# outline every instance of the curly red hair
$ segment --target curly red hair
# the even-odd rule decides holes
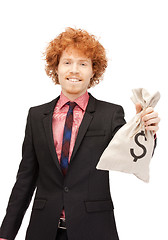
[[[45,69],[46,72],[48,76],[52,78],[52,79],[55,84],[59,84],[58,76],[56,72],[62,52],[67,48],[71,47],[76,49],[84,54],[84,55],[92,60],[92,64],[94,76],[91,79],[88,88],[97,84],[102,80],[103,73],[104,73],[107,66],[107,62],[106,53],[104,48],[99,42],[94,35],[89,34],[87,31],[79,29],[74,29],[69,27],[65,29],[65,31],[60,34],[53,40],[49,43],[44,54],[46,62]]]

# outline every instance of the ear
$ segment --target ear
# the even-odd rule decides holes
[[[95,73],[93,71],[93,75],[92,73],[91,79],[94,77]]]

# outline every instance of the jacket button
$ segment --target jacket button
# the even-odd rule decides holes
[[[67,186],[65,188],[64,186],[64,191],[67,192],[69,192],[69,190]]]

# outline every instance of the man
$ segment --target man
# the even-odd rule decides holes
[[[6,215],[1,226],[0,235],[1,239],[14,240],[17,233],[26,210],[31,200],[34,190],[36,190],[30,222],[26,234],[26,240],[62,240],[66,239],[71,240],[119,240],[118,236],[113,211],[113,204],[110,193],[109,182],[109,175],[108,171],[97,170],[96,167],[102,153],[119,128],[125,124],[123,108],[121,106],[105,102],[96,99],[86,90],[99,82],[107,66],[107,62],[105,50],[95,37],[82,30],[78,29],[67,28],[65,32],[62,33],[48,44],[45,55],[46,63],[46,71],[56,84],[60,84],[62,90],[60,96],[50,102],[30,109],[28,115],[24,141],[23,146],[23,155],[18,172],[16,182],[14,186],[10,197]],[[156,132],[158,129],[158,124],[159,120],[158,115],[152,108],[148,108],[142,117],[147,130]],[[141,112],[141,105],[137,104],[137,112]]]

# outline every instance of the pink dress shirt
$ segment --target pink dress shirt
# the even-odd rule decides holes
[[[60,162],[61,153],[62,147],[63,134],[66,117],[69,107],[69,106],[65,104],[70,100],[61,92],[60,98],[59,99],[54,110],[53,115],[52,125],[53,133],[54,144],[58,158],[59,162]],[[79,127],[83,118],[88,102],[89,98],[89,95],[87,91],[81,96],[74,100],[77,104],[74,109],[73,112],[73,122],[71,138],[69,154],[69,158],[68,161],[70,162],[71,155],[73,150],[77,135]],[[63,209],[61,216],[61,218],[65,218],[65,213]]]
[[[55,146],[59,162],[60,161],[62,146],[63,134],[65,121],[69,106],[65,104],[70,100],[61,92],[60,98],[59,99],[54,110],[53,115],[52,127],[53,131],[54,144]],[[77,104],[74,109],[73,112],[73,122],[71,139],[69,155],[69,162],[73,150],[79,127],[83,118],[87,105],[88,104],[89,96],[88,92],[86,90],[85,94],[74,100]]]

